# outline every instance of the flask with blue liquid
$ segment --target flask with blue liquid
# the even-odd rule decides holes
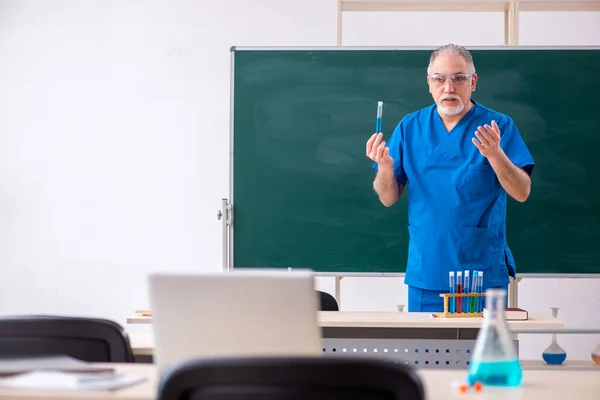
[[[543,351],[542,356],[544,360],[547,364],[554,365],[559,365],[563,363],[567,357],[567,355],[565,351],[557,342],[556,334],[552,334],[552,343]],[[558,308],[551,308],[553,317],[557,319]]]
[[[502,289],[487,289],[486,294],[484,320],[477,337],[474,351],[470,363],[468,378],[469,383],[473,384],[479,381],[485,386],[519,386],[522,380],[522,370],[505,318],[505,312],[506,291]]]

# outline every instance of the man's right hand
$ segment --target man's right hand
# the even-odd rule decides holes
[[[389,154],[389,149],[390,148],[386,147],[386,142],[382,140],[383,134],[381,133],[374,133],[371,137],[367,142],[366,147],[366,155],[372,160],[377,163],[379,169],[393,169],[394,160]]]

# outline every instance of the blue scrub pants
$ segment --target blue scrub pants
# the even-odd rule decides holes
[[[408,312],[443,312],[443,298],[439,296],[442,293],[448,293],[448,291],[442,291],[428,290],[415,287],[409,285],[408,292]],[[507,294],[505,305],[507,308],[508,300],[508,285],[494,287],[505,289]]]

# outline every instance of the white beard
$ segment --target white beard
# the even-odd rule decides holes
[[[451,96],[448,96],[440,98],[440,104],[442,104],[443,99],[454,99],[458,100],[459,104],[457,106],[451,107],[447,107],[441,106],[443,105],[438,105],[439,112],[445,115],[452,116],[460,114],[463,110],[464,108],[464,104],[460,98],[459,97]]]

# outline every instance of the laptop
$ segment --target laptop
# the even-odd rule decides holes
[[[271,270],[239,270],[228,272],[202,273],[154,273],[148,277],[150,300],[153,317],[152,327],[154,334],[154,361],[160,373],[174,363],[197,357],[258,356],[313,356],[322,354],[321,333],[318,323],[318,300],[314,285],[314,274],[308,270],[287,271]]]

